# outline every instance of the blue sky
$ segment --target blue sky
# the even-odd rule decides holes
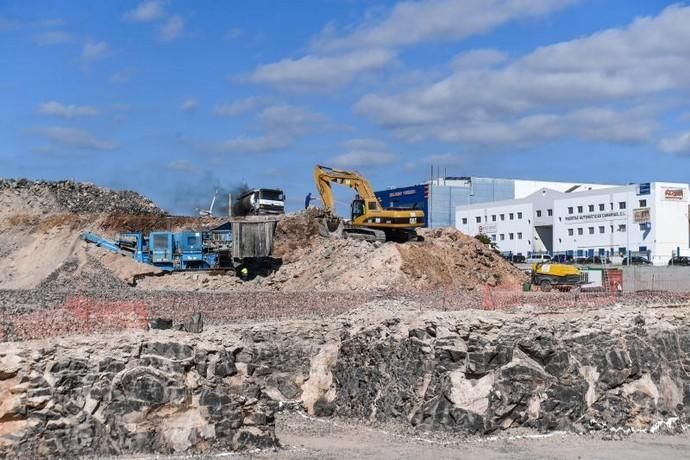
[[[314,163],[361,170],[378,189],[426,180],[432,163],[450,174],[616,183],[656,180],[689,182],[690,134],[690,4],[646,0],[441,0],[394,2],[348,0],[294,1],[103,1],[95,2],[2,0],[0,12],[0,177],[71,178],[144,192],[172,212],[188,212],[207,201],[216,187],[232,188],[241,183],[286,189],[290,209],[299,208],[307,191],[314,191],[311,173]],[[345,203],[352,196],[342,190],[338,199]]]

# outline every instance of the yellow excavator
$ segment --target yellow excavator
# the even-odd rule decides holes
[[[424,225],[424,210],[395,208],[383,208],[368,181],[357,172],[341,170],[319,165],[314,168],[314,180],[325,208],[328,230],[333,233],[341,229],[345,237],[375,241],[390,241],[403,242],[420,239],[415,229]],[[335,203],[331,187],[331,183],[347,186],[355,190],[357,194],[351,205],[351,223],[345,224],[336,216]]]

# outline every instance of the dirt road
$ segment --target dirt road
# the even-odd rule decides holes
[[[397,427],[373,428],[341,421],[308,418],[298,414],[282,414],[277,421],[277,434],[283,445],[283,450],[258,452],[241,454],[228,452],[211,455],[154,456],[120,457],[119,460],[128,459],[207,459],[226,458],[280,460],[322,459],[327,460],[392,459],[426,459],[437,460],[470,458],[486,460],[499,459],[603,459],[645,460],[652,458],[675,459],[686,459],[690,450],[690,432],[674,435],[648,434],[637,434],[626,436],[603,434],[578,435],[570,433],[553,433],[545,435],[533,432],[485,437],[466,437],[461,435],[413,434]]]

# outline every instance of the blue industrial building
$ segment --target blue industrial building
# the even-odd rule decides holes
[[[464,205],[509,199],[513,199],[515,195],[515,181],[511,179],[505,179],[470,177],[446,177],[420,184],[404,187],[393,188],[375,192],[384,208],[392,207],[422,209],[425,213],[425,227],[449,227],[455,225],[455,208],[459,205]]]

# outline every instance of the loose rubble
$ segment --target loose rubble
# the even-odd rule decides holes
[[[61,212],[84,213],[163,214],[162,210],[155,205],[151,200],[134,191],[126,190],[117,191],[97,186],[93,184],[77,182],[69,180],[59,181],[51,181],[19,179],[0,179],[0,213],[5,214],[10,210],[23,213],[37,213],[41,214]]]

